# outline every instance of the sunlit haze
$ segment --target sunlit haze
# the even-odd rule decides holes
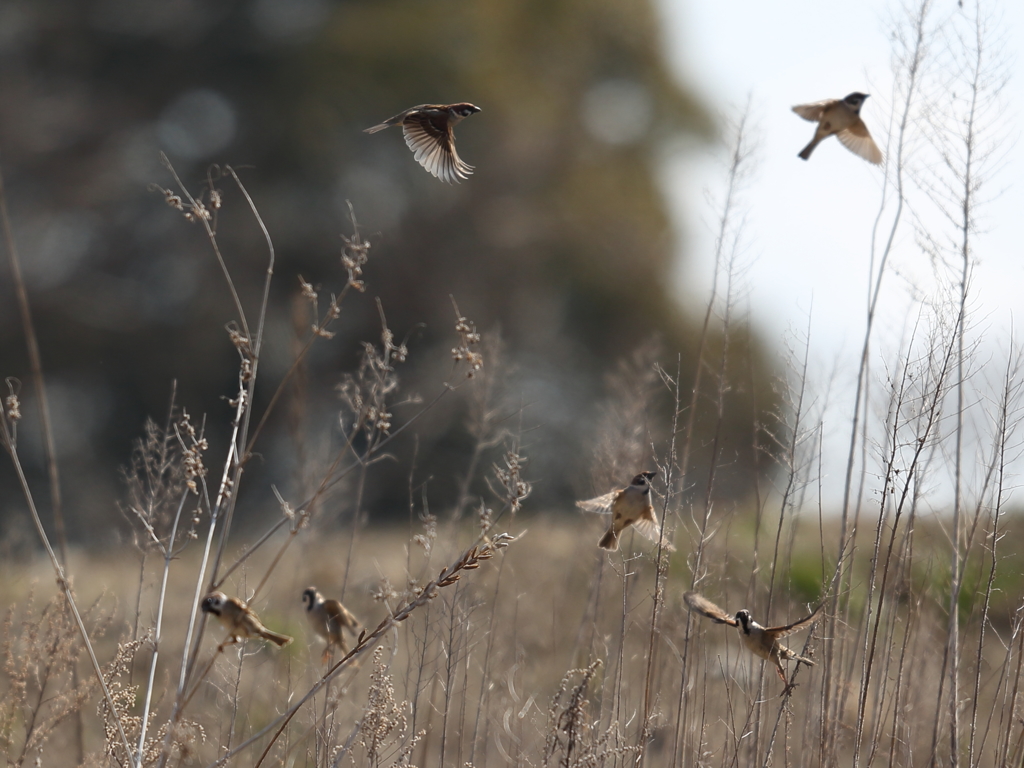
[[[812,389],[819,402],[834,375],[824,427],[824,495],[827,506],[841,499],[858,358],[863,337],[872,228],[879,211],[884,171],[857,158],[832,138],[822,143],[808,163],[796,157],[813,133],[813,126],[790,111],[793,104],[842,97],[856,89],[871,94],[861,113],[878,144],[885,152],[893,88],[892,29],[900,20],[900,6],[891,3],[823,4],[811,2],[678,3],[666,0],[660,4],[665,17],[669,54],[678,74],[702,94],[710,108],[725,119],[735,120],[749,100],[753,167],[739,200],[744,223],[740,301],[748,306],[754,324],[782,358],[785,344],[802,354],[803,340],[809,331]],[[1024,4],[1003,2],[992,8],[991,55],[1002,57],[1007,83],[1000,96],[1005,108],[1002,123],[983,126],[989,136],[998,138],[1001,161],[987,171],[978,209],[979,232],[974,240],[975,270],[967,342],[982,342],[975,364],[983,377],[999,380],[1014,327],[1019,344],[1021,313],[1015,311],[1024,275],[1018,237],[1024,205],[1024,188],[1018,183],[1024,154],[1015,123],[1024,105],[1024,62],[1015,53],[1024,49]],[[663,181],[682,233],[680,246],[685,255],[677,275],[679,294],[694,314],[702,312],[713,274],[715,212],[706,199],[720,200],[724,189],[728,128],[721,144],[704,152],[691,152],[664,171]],[[892,352],[919,313],[910,298],[911,288],[934,291],[932,264],[918,246],[909,216],[898,231],[875,336],[875,349]],[[949,225],[910,183],[918,203],[908,213],[932,234],[949,236]],[[961,11],[953,1],[933,4],[933,22]],[[947,43],[941,37],[930,41],[931,54],[941,57]],[[890,219],[885,217],[878,233],[884,240]],[[883,366],[875,365],[876,382]]]

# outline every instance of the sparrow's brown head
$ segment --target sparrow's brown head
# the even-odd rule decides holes
[[[859,112],[864,102],[870,95],[859,92],[853,92],[845,97],[842,101],[856,112]]]
[[[749,610],[744,609],[737,612],[735,616],[736,621],[737,621],[745,634],[750,634],[750,627],[752,620]]]
[[[211,613],[217,616],[221,616],[224,607],[228,601],[227,596],[218,590],[207,595],[204,599],[201,605],[201,610],[205,613]]]
[[[644,495],[649,494],[651,489],[650,481],[658,473],[649,471],[645,471],[636,475],[631,482],[631,488],[640,488]]]
[[[482,110],[478,107],[469,103],[459,103],[448,106],[448,109],[451,115],[459,119],[463,119]]]
[[[318,592],[315,586],[311,586],[303,591],[302,596],[303,603],[307,606],[307,610],[311,610],[316,603],[319,596]]]
[[[645,471],[636,475],[631,482],[631,485],[645,487],[645,488],[649,486],[649,481],[657,475],[657,472],[653,471]]]

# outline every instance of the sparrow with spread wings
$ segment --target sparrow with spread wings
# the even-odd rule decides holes
[[[417,162],[433,175],[445,182],[458,182],[469,177],[474,168],[462,161],[455,150],[453,127],[468,116],[480,111],[479,107],[466,102],[448,105],[422,104],[404,111],[364,131],[371,134],[392,126],[401,125],[407,145],[412,151]]]
[[[646,471],[635,476],[629,486],[592,499],[576,502],[577,507],[587,512],[604,513],[611,513],[612,519],[608,530],[599,542],[597,546],[610,551],[616,551],[619,546],[619,537],[623,530],[632,525],[640,534],[652,541],[657,542],[661,539],[661,529],[650,500],[650,480],[656,476],[656,472]],[[674,547],[666,540],[662,545],[669,551],[675,551]]]
[[[701,614],[715,622],[737,627],[744,644],[756,656],[774,663],[780,678],[788,685],[782,660],[792,660],[814,666],[813,661],[780,644],[780,639],[809,627],[818,621],[825,604],[820,605],[810,615],[788,625],[776,627],[763,627],[754,620],[746,609],[739,611],[733,616],[699,594],[693,591],[684,593],[684,601],[690,610]]]
[[[811,141],[799,154],[800,159],[808,160],[812,152],[818,144],[833,134],[849,150],[873,164],[881,164],[883,157],[860,116],[861,107],[869,95],[854,91],[843,99],[832,99],[795,106],[791,109],[798,115],[806,120],[818,123],[814,136]]]

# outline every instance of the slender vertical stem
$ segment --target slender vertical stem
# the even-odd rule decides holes
[[[171,563],[174,556],[174,544],[177,537],[177,531],[181,516],[189,491],[185,489],[177,509],[167,543],[161,546],[164,557],[164,565],[157,607],[157,619],[152,643],[153,647],[142,715],[140,721],[140,733],[135,763],[137,767],[141,767],[143,761],[148,724],[157,667],[162,630],[166,593]]]
[[[64,570],[46,534],[19,457],[9,430],[6,412],[0,408],[0,443],[10,456],[34,525],[48,555],[55,573],[57,582],[65,597],[68,606],[71,611],[109,710],[109,716],[114,722],[119,739],[127,757],[133,753],[124,730],[120,714],[112,698],[101,667],[74,598],[71,587]]]

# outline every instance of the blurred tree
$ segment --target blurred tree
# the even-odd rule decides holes
[[[262,393],[266,398],[287,365],[297,273],[329,290],[340,285],[336,257],[348,198],[375,245],[367,273],[369,293],[345,310],[338,337],[314,356],[302,412],[310,423],[330,423],[331,385],[358,358],[358,340],[377,338],[380,322],[371,297],[380,296],[390,325],[400,335],[414,330],[411,361],[402,374],[406,391],[436,392],[453,339],[450,293],[481,329],[501,328],[517,373],[508,388],[527,408],[523,424],[540,426],[526,441],[540,500],[566,502],[587,474],[589,427],[603,371],[653,335],[660,337],[671,361],[683,354],[683,382],[693,381],[695,332],[672,296],[669,277],[676,241],[653,172],[665,143],[683,133],[710,140],[714,128],[698,102],[671,77],[661,51],[660,23],[652,0],[91,0],[0,3],[0,152],[54,396],[73,532],[113,510],[115,466],[125,463],[146,414],[162,419],[173,378],[179,380],[178,401],[194,414],[206,412],[215,456],[228,410],[217,398],[232,394],[236,359],[222,330],[233,311],[200,229],[187,227],[146,185],[170,182],[157,157],[163,149],[195,191],[214,162],[239,166],[277,247],[276,283]],[[484,110],[458,127],[459,153],[478,170],[462,185],[445,186],[418,167],[396,129],[369,137],[360,130],[416,103],[470,101]],[[448,502],[469,441],[456,402],[420,424],[420,472],[437,478],[430,491]],[[729,390],[723,459],[733,469],[720,488],[739,495],[750,485],[754,412],[770,405],[767,394],[755,405],[747,372]],[[266,249],[244,206],[229,204],[218,225],[221,242],[248,308],[258,301]],[[0,283],[1,374],[28,378],[9,282]],[[283,410],[263,448],[270,477],[280,483],[308,453],[289,442]],[[735,331],[733,358],[762,371],[756,345]],[[367,497],[367,504],[403,503],[405,482],[391,482]],[[715,418],[700,416],[700,439],[708,440]]]

